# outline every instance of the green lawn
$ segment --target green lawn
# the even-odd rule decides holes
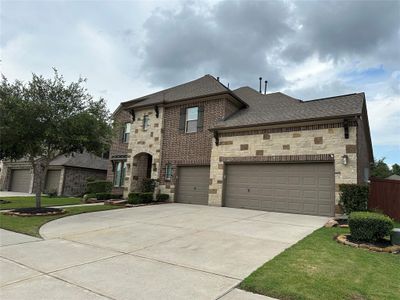
[[[0,210],[9,209],[20,208],[31,207],[35,207],[35,196],[29,196],[27,197],[0,197],[0,199],[4,200],[11,201],[11,203],[4,204],[0,204]],[[54,197],[42,196],[42,207],[53,206],[57,206],[68,205],[81,204],[81,198],[71,197]]]
[[[254,272],[241,283],[240,288],[249,291],[281,299],[322,299],[326,300],[333,299],[350,299],[354,300],[369,299],[400,299],[400,255],[371,252],[367,250],[354,248],[340,244],[333,240],[334,235],[338,233],[347,233],[349,229],[331,228],[321,228],[310,235],[265,264]],[[396,224],[399,228],[400,224]]]
[[[85,206],[65,208],[66,212],[65,214],[52,216],[43,216],[27,217],[11,216],[5,215],[0,213],[0,228],[1,228],[33,236],[40,237],[39,232],[40,227],[44,224],[50,221],[60,218],[77,214],[108,210],[122,208],[118,206],[106,205],[95,205],[93,206]]]

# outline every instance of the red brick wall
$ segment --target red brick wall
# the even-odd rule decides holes
[[[112,169],[112,165],[111,161],[114,156],[121,155],[128,155],[128,143],[123,143],[122,139],[123,127],[126,122],[131,122],[132,120],[130,113],[124,110],[119,111],[114,118],[115,124],[113,135],[113,139],[112,144],[110,148],[110,154],[109,158],[110,158],[108,165],[107,174],[107,180],[112,182],[114,177],[114,173]],[[119,188],[113,188],[113,192],[123,194],[123,187]]]
[[[217,122],[238,109],[235,105],[224,96],[219,96],[221,97],[209,100],[201,99],[197,101],[170,107],[166,107],[164,113],[164,121],[161,160],[160,180],[161,184],[165,183],[164,177],[165,175],[165,167],[167,163],[172,164],[175,176],[177,165],[210,165],[213,134],[208,130],[213,127]],[[204,116],[203,127],[201,131],[194,133],[189,133],[179,130],[179,126],[180,112],[181,108],[193,107],[199,105],[204,105]]]

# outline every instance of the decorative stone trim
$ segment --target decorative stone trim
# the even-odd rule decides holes
[[[339,128],[344,127],[343,122],[339,122],[337,123],[318,124],[301,126],[287,127],[274,128],[255,130],[251,130],[235,132],[220,132],[220,137],[227,137],[240,136],[249,135],[264,134],[263,139],[270,139],[269,133],[278,133],[287,132],[300,131],[315,130],[335,128]],[[357,122],[355,121],[348,121],[348,126],[357,126]]]
[[[346,153],[356,153],[357,149],[356,145],[346,145]]]
[[[301,137],[301,134],[299,133],[293,133],[292,137],[295,138]]]
[[[59,209],[61,210],[50,211],[41,213],[28,213],[15,211],[11,210],[6,212],[4,212],[4,215],[18,216],[23,217],[27,217],[44,216],[48,216],[65,214],[67,212],[63,209]]]
[[[314,137],[314,144],[323,144],[323,137]]]
[[[243,162],[264,162],[268,163],[285,162],[321,162],[319,161],[333,162],[334,158],[333,154],[318,154],[314,155],[290,155],[268,156],[256,156],[234,157],[220,157],[218,161],[226,163]]]
[[[263,156],[264,152],[264,150],[256,150],[256,155],[259,156]]]
[[[209,194],[216,194],[217,193],[217,189],[209,189]]]
[[[290,150],[290,145],[288,144],[284,145],[282,145],[282,149],[285,150]]]
[[[343,234],[338,236],[337,235],[336,241],[337,239],[337,242],[342,244],[357,248],[361,248],[376,252],[396,253],[400,253],[400,246],[396,245],[389,246],[385,247],[379,247],[372,244],[358,243],[349,241],[350,234]]]
[[[233,143],[233,141],[221,141],[220,140],[219,145],[232,145]]]
[[[249,146],[248,144],[241,144],[240,146],[240,150],[244,151],[242,150],[248,150]]]

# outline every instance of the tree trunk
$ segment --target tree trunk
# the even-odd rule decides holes
[[[34,187],[33,185],[35,196],[36,208],[41,208],[41,197],[42,191],[44,187],[44,181],[48,166],[48,161],[38,160],[36,161],[32,161],[33,172],[34,180]]]

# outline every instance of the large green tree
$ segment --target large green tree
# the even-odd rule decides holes
[[[392,165],[392,174],[397,175],[399,175],[400,177],[400,165],[396,163]]]
[[[67,83],[63,77],[54,68],[54,75],[51,79],[33,74],[31,81],[24,83],[20,81],[9,82],[3,74],[0,86],[0,159],[16,160],[25,158],[31,162],[34,174],[34,192],[36,196],[36,207],[40,208],[45,175],[50,161],[56,156],[60,154],[68,155],[73,153],[86,151],[100,155],[109,145],[111,131],[110,120],[110,114],[106,107],[104,99],[95,100],[84,87],[85,79],[79,78],[77,82]]]
[[[386,178],[393,174],[392,173],[389,167],[385,162],[385,158],[382,158],[378,160],[375,160],[373,165],[371,169],[371,177],[375,177],[384,179],[385,178]]]

